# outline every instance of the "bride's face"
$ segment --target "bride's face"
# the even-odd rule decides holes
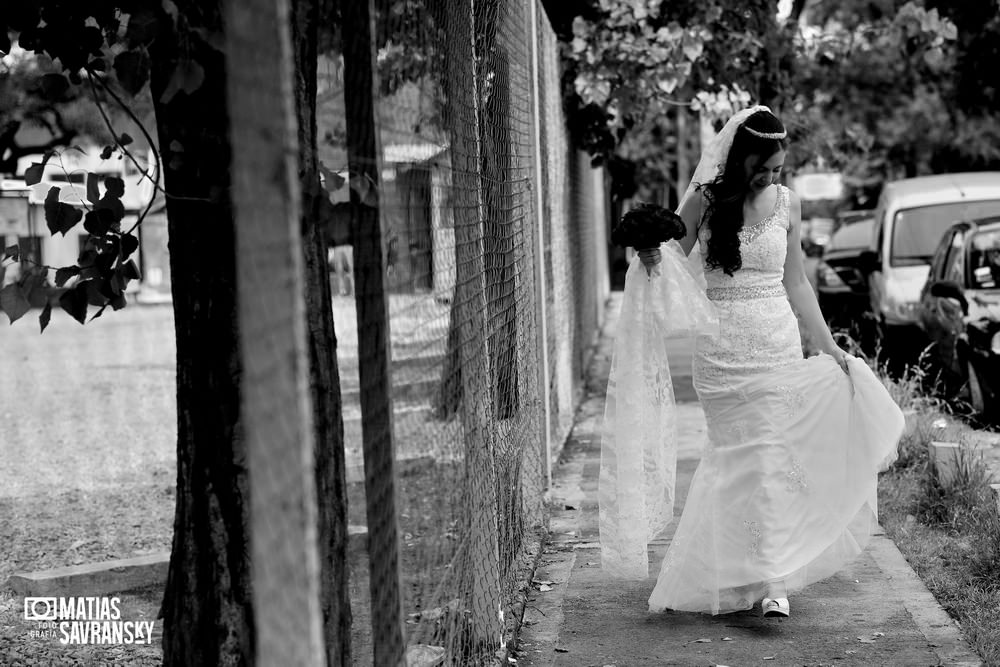
[[[751,155],[746,158],[744,164],[746,180],[749,192],[753,194],[758,194],[771,185],[779,180],[780,174],[784,164],[786,153],[783,149],[764,160],[758,155]]]

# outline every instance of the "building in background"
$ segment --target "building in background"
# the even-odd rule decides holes
[[[124,231],[130,229],[153,197],[153,204],[143,222],[134,232],[141,242],[134,258],[143,278],[129,286],[128,292],[135,301],[158,302],[170,299],[170,279],[166,232],[166,219],[163,195],[155,192],[152,181],[143,170],[153,162],[152,153],[137,155],[138,166],[128,159],[100,159],[101,147],[95,144],[83,144],[77,149],[65,149],[48,161],[39,183],[27,187],[23,175],[32,164],[42,160],[42,155],[26,156],[18,161],[17,177],[0,181],[0,236],[4,246],[19,245],[22,262],[9,265],[2,279],[4,285],[15,281],[33,264],[60,267],[75,264],[88,236],[82,223],[75,226],[65,234],[52,234],[46,225],[44,211],[45,198],[52,187],[60,187],[60,201],[79,207],[86,201],[86,181],[88,172],[97,174],[101,185],[107,177],[118,177],[125,181],[125,192],[122,200],[126,213],[121,225]],[[54,284],[54,271],[49,270],[49,283]]]

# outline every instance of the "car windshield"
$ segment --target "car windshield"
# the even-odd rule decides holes
[[[969,266],[973,288],[988,289],[995,288],[1000,281],[1000,227],[992,229],[982,230],[975,234],[971,240],[969,256]]]
[[[828,251],[834,249],[839,250],[860,249],[868,247],[871,241],[873,218],[868,218],[855,221],[849,224],[844,224],[833,236],[827,247]]]
[[[902,266],[928,264],[943,234],[950,225],[957,221],[988,217],[1000,214],[1000,200],[985,200],[981,201],[965,201],[912,208],[901,210],[896,213],[892,235],[890,261],[890,266]]]

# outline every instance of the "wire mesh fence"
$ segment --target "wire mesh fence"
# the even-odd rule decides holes
[[[346,159],[346,117],[361,94],[374,96],[380,152],[378,213],[385,259],[389,331],[395,490],[395,502],[399,524],[399,563],[406,645],[454,665],[489,664],[511,634],[545,527],[543,499],[552,460],[570,428],[588,348],[596,334],[608,285],[603,174],[570,148],[562,114],[558,43],[541,6],[524,0],[375,0],[373,29],[379,85],[371,90],[352,88],[335,56],[321,62],[319,90],[320,153],[327,179],[347,178],[358,189]],[[337,236],[330,254],[343,394],[352,524],[364,524],[372,511],[362,472],[365,433],[359,370],[376,361],[359,352],[355,301],[369,298],[350,264],[349,236]],[[372,604],[356,581],[354,644],[357,661],[371,660],[370,645],[394,639],[370,635],[369,617],[397,613]],[[369,550],[373,591],[394,573],[373,566],[379,555]],[[355,580],[367,577],[368,563],[351,562]],[[365,26],[341,25],[345,42]]]

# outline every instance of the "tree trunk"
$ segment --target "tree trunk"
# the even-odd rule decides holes
[[[178,0],[175,5],[185,20],[176,22],[167,14],[160,15],[160,33],[151,46],[151,89],[165,166],[164,186],[171,195],[166,200],[177,356],[177,494],[172,551],[162,612],[164,619],[164,665],[254,665],[254,635],[248,538],[248,483],[245,465],[246,449],[240,421],[242,375],[237,314],[234,222],[230,192],[230,137],[226,98],[225,56],[196,35],[223,33],[220,3]],[[204,75],[199,85],[196,78],[188,77],[190,91],[166,95],[178,73],[190,72],[190,62],[197,63]]]
[[[250,483],[250,551],[252,562],[256,661],[263,665],[314,667],[327,663],[320,598],[320,560],[318,550],[317,494],[315,489],[314,436],[305,309],[304,263],[302,251],[298,144],[289,4],[287,0],[225,0],[227,76],[231,130],[233,205],[235,210],[237,271],[241,352],[244,369],[242,421],[247,442],[246,466]],[[260,50],[260,44],[271,44],[270,50]]]
[[[387,292],[384,220],[381,214],[381,151],[375,100],[378,89],[375,40],[375,0],[339,0],[342,23],[348,169],[350,173],[351,224],[358,337],[359,376],[369,558],[372,636],[374,640],[374,664],[383,667],[405,666],[405,635],[402,614],[402,597],[397,507],[390,367],[390,326]]]
[[[347,497],[341,391],[336,351],[337,347],[327,264],[327,239],[320,222],[322,206],[326,195],[320,186],[316,145],[317,52],[319,16],[317,0],[292,0],[292,14],[296,101],[299,131],[299,174],[303,193],[301,230],[307,288],[305,292],[315,439],[315,464],[319,514],[319,546],[321,573],[321,602],[327,651],[326,660],[329,667],[347,666],[351,664],[351,615],[347,555]]]
[[[222,32],[221,7],[189,1],[176,3],[186,22],[179,28],[168,15],[161,16],[161,34],[151,48],[151,84],[165,168],[169,241],[177,350],[178,474],[173,548],[163,606],[165,665],[241,665],[254,663],[254,636],[248,550],[248,490],[240,415],[242,365],[239,357],[235,283],[235,238],[230,186],[229,118],[226,109],[224,56],[197,37],[194,31]],[[321,601],[329,665],[350,665],[350,614],[346,558],[346,491],[340,392],[324,236],[316,223],[320,203],[315,146],[316,0],[296,0],[293,4],[293,34],[296,63],[296,106],[300,128],[300,174],[303,186],[302,244],[305,263],[305,290],[315,442],[315,460],[321,568]],[[204,80],[195,90],[163,99],[173,77],[186,60],[194,60],[204,72]]]

